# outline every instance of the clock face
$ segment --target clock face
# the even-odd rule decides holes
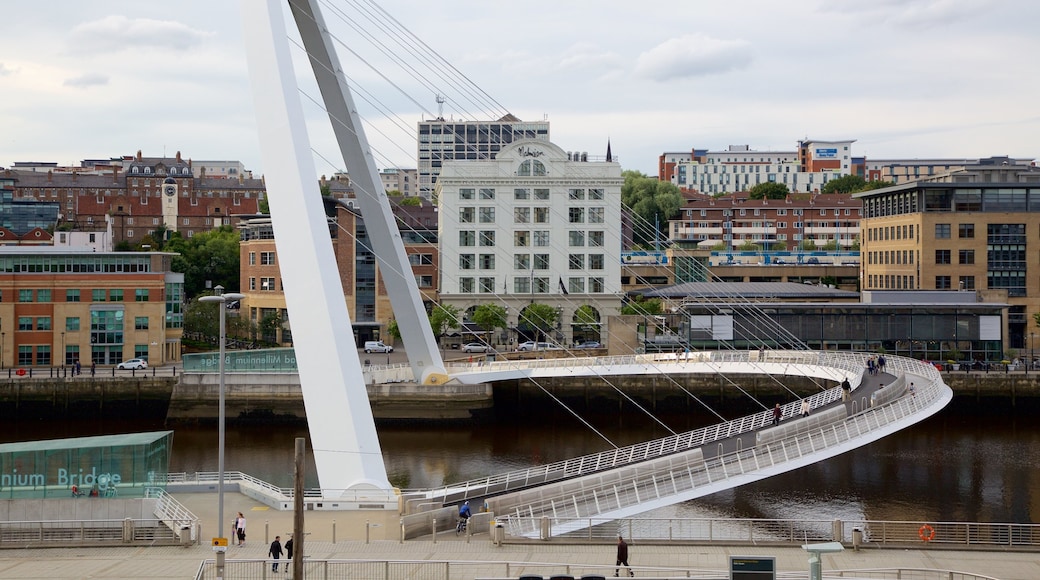
[[[176,190],[174,186],[166,186],[165,189],[165,194],[168,196],[172,196],[174,195]]]

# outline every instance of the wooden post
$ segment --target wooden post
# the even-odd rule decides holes
[[[300,437],[295,439],[294,486],[294,510],[293,533],[293,578],[299,580],[304,579],[304,541],[305,537],[304,526],[304,494],[305,438]]]

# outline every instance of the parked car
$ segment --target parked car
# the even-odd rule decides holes
[[[117,370],[128,370],[147,369],[148,365],[146,360],[141,358],[136,358],[121,362],[117,366]]]
[[[468,343],[462,346],[461,350],[465,353],[483,353],[488,351],[488,345],[481,343],[475,342],[473,343]]]
[[[381,341],[366,341],[364,344],[364,353],[389,353],[393,352],[393,347],[385,344]]]
[[[816,257],[809,257],[806,261],[807,264],[812,265],[819,265],[820,263],[819,259]]]
[[[550,344],[552,343],[544,342],[526,341],[519,344],[517,350],[520,351],[549,350],[560,350],[560,347]]]
[[[595,341],[585,341],[575,346],[576,349],[595,349],[602,348],[602,343]]]

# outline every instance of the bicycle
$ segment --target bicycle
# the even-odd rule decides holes
[[[465,532],[467,528],[468,518],[459,517],[458,520],[456,530],[456,535],[459,535]]]

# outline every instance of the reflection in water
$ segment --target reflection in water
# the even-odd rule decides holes
[[[1029,411],[977,416],[977,408],[948,408],[934,418],[868,446],[792,472],[648,514],[657,517],[717,517],[1015,522],[1028,523],[1040,519],[1033,490],[1040,482],[1040,430]],[[574,457],[607,449],[610,444],[565,413],[547,413],[544,417],[516,416],[478,424],[380,424],[378,431],[391,483],[404,488],[430,487]],[[308,437],[305,426],[273,425],[231,425],[227,430],[226,466],[287,488],[291,483],[295,437]],[[4,424],[0,439],[4,442],[163,429],[162,421],[65,421]],[[177,426],[170,469],[175,472],[215,471],[217,467],[216,426]],[[645,417],[625,416],[619,420],[598,417],[595,427],[619,446],[669,434]],[[678,431],[705,423],[704,416],[670,416],[664,421]],[[307,486],[318,486],[312,460],[308,467]]]

